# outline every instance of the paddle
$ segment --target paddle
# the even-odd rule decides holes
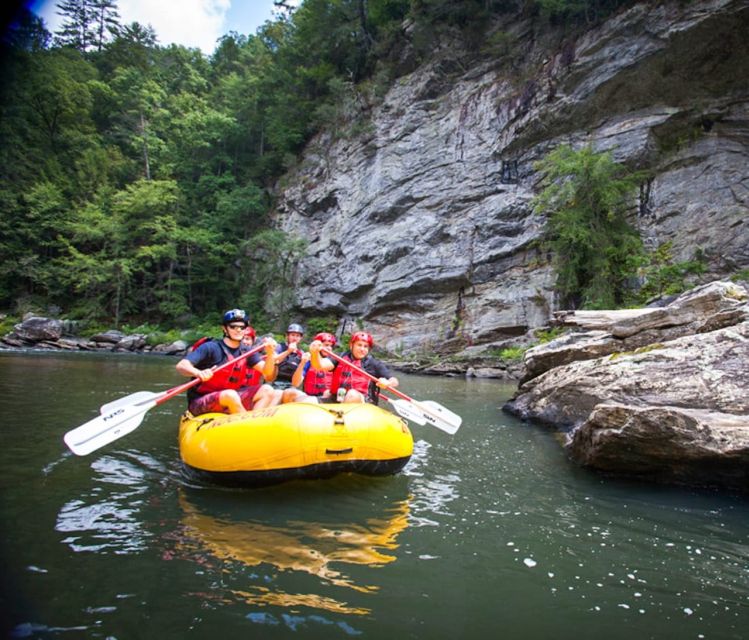
[[[126,435],[136,429],[142,422],[145,414],[148,410],[165,402],[201,382],[200,378],[195,378],[178,386],[161,393],[139,391],[102,405],[100,409],[100,415],[65,434],[63,440],[74,454],[82,456],[102,447]],[[235,358],[215,367],[214,371],[228,367],[263,349],[265,345],[261,344]]]
[[[414,423],[422,426],[426,424],[426,417],[418,408],[414,407],[404,400],[400,399],[393,399],[388,397],[381,393],[379,393],[379,398],[383,399],[395,407],[396,412],[404,418]]]
[[[383,390],[389,391],[403,400],[390,400],[391,404],[401,416],[422,425],[427,423],[452,435],[457,432],[462,422],[462,418],[437,402],[427,400],[423,401],[417,401],[394,388],[387,387]],[[377,378],[359,367],[328,350],[322,348],[321,353],[325,356],[330,356],[340,363],[357,371],[374,382],[380,382]],[[408,406],[401,401],[406,401],[414,406]],[[415,407],[416,412],[412,411]]]

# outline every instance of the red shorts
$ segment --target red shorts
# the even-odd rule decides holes
[[[188,404],[188,409],[193,416],[201,415],[207,413],[228,413],[228,410],[219,403],[219,399],[221,391],[216,391],[205,394],[196,398]],[[252,409],[254,397],[262,385],[258,384],[247,387],[243,387],[237,390],[243,405],[248,411]]]

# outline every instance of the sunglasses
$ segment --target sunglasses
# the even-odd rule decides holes
[[[226,326],[230,329],[235,330],[243,330],[247,327],[243,324],[230,324]]]

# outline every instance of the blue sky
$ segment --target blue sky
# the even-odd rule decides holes
[[[274,10],[273,0],[116,0],[121,22],[126,24],[136,21],[142,24],[149,24],[155,29],[160,45],[167,45],[173,43],[200,48],[207,56],[214,52],[216,40],[232,30],[245,35],[252,34],[266,21],[273,18]],[[54,32],[62,21],[56,14],[57,0],[33,0],[27,4],[35,13],[44,19],[48,29]],[[288,4],[299,4],[298,0]]]

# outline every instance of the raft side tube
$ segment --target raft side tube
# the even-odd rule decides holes
[[[322,405],[299,403],[291,403],[244,414],[207,414],[195,417],[186,412],[180,424],[180,455],[192,477],[225,485],[263,486],[294,479],[328,478],[339,473],[350,472],[368,475],[391,475],[400,471],[409,460],[413,450],[413,438],[405,422],[397,416],[373,405],[365,404]]]

